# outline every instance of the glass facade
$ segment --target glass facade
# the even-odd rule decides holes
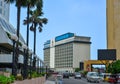
[[[16,34],[16,32],[13,26],[11,25],[5,20],[0,16],[0,24],[3,29],[7,32],[11,33],[12,34]],[[20,38],[20,41],[25,42],[22,36],[20,34],[19,40]]]
[[[0,13],[8,22],[9,20],[9,12],[10,4],[5,2],[5,0],[0,0]]]
[[[50,40],[47,40],[44,44],[44,50],[46,48],[50,48]]]
[[[67,33],[56,37],[55,40],[55,42],[69,38],[74,36],[74,33]]]

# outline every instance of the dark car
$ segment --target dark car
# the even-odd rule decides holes
[[[120,74],[114,74],[109,76],[111,77],[108,79],[108,82],[113,83],[120,83]]]
[[[63,73],[63,78],[69,78],[69,73]]]

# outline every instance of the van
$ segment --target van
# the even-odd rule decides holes
[[[100,82],[100,78],[97,72],[88,72],[86,76],[88,82],[95,82],[99,83]]]

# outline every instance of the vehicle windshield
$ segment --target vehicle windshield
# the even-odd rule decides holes
[[[98,74],[96,73],[91,73],[90,76],[98,76]]]
[[[80,75],[80,73],[75,73],[75,75]]]

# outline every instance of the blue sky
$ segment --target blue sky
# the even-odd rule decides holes
[[[97,50],[100,49],[106,49],[107,42],[106,41],[106,0],[42,0],[44,1],[43,5],[43,9],[44,15],[42,16],[48,18],[48,22],[47,25],[44,25],[43,30],[43,32],[39,33],[37,30],[37,36],[36,53],[42,60],[43,58],[43,45],[45,41],[53,38],[59,35],[69,32],[74,33],[77,35],[82,36],[86,36],[91,37],[91,43],[92,41],[91,48],[91,59],[97,59]],[[26,26],[23,25],[23,19],[25,19],[27,15],[26,14],[26,8],[22,8],[21,13],[21,18],[20,31],[25,40],[26,40]],[[14,4],[13,3],[10,7],[10,22],[16,29],[16,17],[17,13],[16,8]],[[30,36],[29,45],[30,49],[33,49],[33,32],[30,31]]]

